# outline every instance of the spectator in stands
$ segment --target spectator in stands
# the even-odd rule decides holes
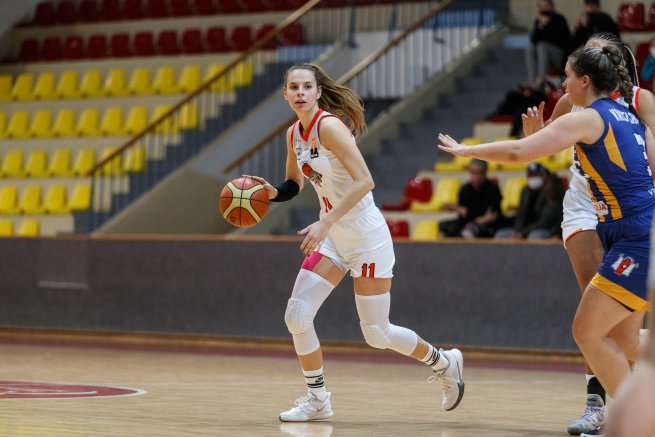
[[[538,14],[534,21],[534,25],[530,34],[530,43],[526,50],[526,62],[528,77],[531,86],[539,89],[543,87],[547,74],[552,70],[556,70],[558,75],[563,75],[566,56],[571,52],[572,38],[566,18],[555,11],[554,1],[550,0],[537,0],[537,6]]]
[[[584,8],[577,20],[574,32],[574,43],[576,48],[584,45],[591,36],[598,33],[605,32],[613,34],[618,38],[619,34],[618,26],[611,16],[601,10],[600,0],[584,0]]]
[[[652,37],[650,41],[650,50],[648,55],[641,70],[640,77],[643,82],[641,86],[648,89],[652,91],[653,89],[653,79],[655,75],[655,37]]]
[[[495,238],[503,239],[508,238],[547,239],[554,236],[561,237],[561,223],[563,214],[562,203],[565,187],[560,177],[551,173],[542,165],[538,163],[531,163],[527,169],[527,184],[522,191],[518,209],[513,227],[499,229],[495,234]]]
[[[447,204],[443,206],[445,210],[457,212],[458,218],[440,223],[440,230],[444,236],[472,238],[477,237],[492,237],[497,229],[504,223],[504,216],[500,213],[501,194],[497,184],[487,177],[487,162],[473,159],[468,167],[469,181],[461,187],[457,204]]]

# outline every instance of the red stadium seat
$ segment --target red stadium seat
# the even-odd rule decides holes
[[[166,0],[146,0],[146,15],[151,18],[161,18],[168,17],[169,13]]]
[[[268,7],[262,0],[241,0],[242,7],[244,12],[262,12],[267,11]]]
[[[65,41],[64,48],[64,58],[72,60],[83,59],[86,55],[84,48],[83,39],[81,36],[68,36]]]
[[[95,59],[103,58],[107,56],[107,37],[103,34],[94,34],[89,37],[87,44],[87,57]]]
[[[124,0],[123,10],[123,14],[125,18],[135,20],[141,19],[145,17],[145,13],[143,7],[142,0]]]
[[[194,15],[194,12],[190,6],[189,0],[170,0],[171,14],[173,16],[178,16],[176,17]]]
[[[217,6],[214,0],[191,0],[192,9],[199,15],[209,15],[214,14],[218,12]]]
[[[115,21],[123,19],[123,12],[119,0],[102,0],[100,11],[100,15],[102,20],[109,21]]]
[[[388,219],[386,221],[390,231],[392,238],[397,237],[409,237],[409,224],[407,220],[399,219],[400,220]]]
[[[44,39],[43,43],[42,52],[42,56],[44,60],[49,61],[56,61],[61,60],[63,55],[62,53],[61,40],[57,37],[49,37]]]
[[[241,26],[236,26],[232,29],[228,43],[232,50],[239,51],[244,51],[248,49],[252,44],[252,29],[248,26],[243,25]]]
[[[288,0],[264,0],[267,7],[271,10],[279,10],[277,11],[293,9],[293,7]]]
[[[292,46],[301,45],[304,43],[303,30],[303,26],[299,23],[294,23],[289,26],[282,31],[279,36],[279,44],[282,46]]]
[[[39,26],[46,26],[54,24],[56,20],[56,9],[53,3],[48,1],[44,1],[37,5],[33,22]]]
[[[79,6],[78,17],[81,22],[97,22],[100,18],[100,12],[98,6],[97,0],[83,0]]]
[[[30,38],[22,41],[20,47],[20,49],[18,57],[18,61],[23,62],[33,62],[40,59],[39,44],[38,40]]]
[[[647,26],[648,30],[655,30],[655,1],[650,4],[650,5],[648,13],[648,19]]]
[[[218,13],[239,13],[243,11],[240,3],[236,0],[218,0]]]
[[[287,1],[292,9],[296,9],[300,7],[305,4],[307,0],[287,0]]]
[[[415,177],[408,180],[405,186],[403,195],[400,202],[397,204],[383,204],[381,209],[392,211],[403,211],[408,210],[413,201],[425,202],[429,201],[432,196],[432,182],[430,178],[424,177]]]
[[[186,29],[183,34],[182,39],[182,53],[192,54],[203,53],[205,50],[202,40],[201,31],[198,29]],[[223,33],[223,42],[225,38]]]
[[[630,31],[641,31],[646,29],[645,16],[645,7],[643,3],[637,2],[631,2],[629,3],[623,3],[619,5],[617,16],[617,23],[621,30]]]
[[[132,55],[132,51],[130,45],[129,35],[126,33],[118,33],[113,35],[112,36],[110,42],[110,56],[117,57],[128,57]]]
[[[212,27],[207,30],[205,41],[206,45],[206,49],[211,52],[225,52],[231,50],[227,43],[225,28],[221,27]]]
[[[140,32],[135,34],[133,44],[133,51],[135,55],[140,56],[151,56],[156,54],[156,51],[154,47],[154,38],[152,33],[148,31]]]
[[[70,0],[63,0],[59,2],[57,8],[56,17],[58,22],[64,24],[71,24],[76,22],[78,18],[76,6],[74,2]]]
[[[255,33],[255,41],[258,41],[263,38],[271,31],[275,29],[275,25],[271,24],[263,24],[258,27]],[[261,48],[270,50],[276,48],[278,44],[277,43],[277,34]]]
[[[177,32],[173,30],[166,30],[159,33],[157,43],[158,53],[166,55],[172,55],[180,53],[180,49],[178,45],[177,38]]]

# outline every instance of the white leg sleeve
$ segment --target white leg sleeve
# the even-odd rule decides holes
[[[306,355],[315,351],[320,347],[319,341],[314,328],[313,320],[319,308],[335,287],[331,283],[319,275],[308,270],[301,269],[296,280],[291,297],[288,302],[285,314],[285,321],[289,330],[292,335],[295,349],[298,355]]]
[[[388,348],[398,352],[404,355],[410,355],[414,350],[418,342],[418,337],[415,332],[406,328],[394,325],[389,323],[390,299],[390,293],[367,296],[355,295],[357,309],[360,319],[361,328],[366,342],[373,347],[384,349]]]

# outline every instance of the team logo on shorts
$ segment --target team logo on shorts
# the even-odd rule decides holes
[[[321,174],[317,172],[306,162],[305,161],[302,165],[302,171],[305,176],[312,182],[319,186],[321,186],[322,180],[322,174]]]
[[[620,254],[618,258],[612,265],[615,274],[624,276],[629,277],[633,270],[637,269],[639,266],[639,264],[635,262],[634,258]]]

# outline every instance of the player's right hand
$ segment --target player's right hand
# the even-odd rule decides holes
[[[278,190],[263,178],[258,176],[248,175],[240,175],[243,177],[248,177],[254,179],[262,184],[267,192],[269,200],[270,199],[274,199],[278,194]]]

